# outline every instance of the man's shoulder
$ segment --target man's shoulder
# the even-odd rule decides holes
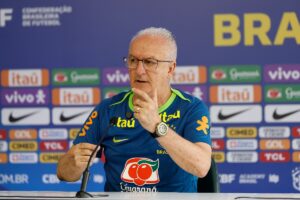
[[[125,101],[129,96],[132,92],[129,90],[125,91],[124,91],[117,94],[109,98],[104,99],[99,103],[97,107],[99,108],[102,107],[108,107],[114,105],[121,104],[119,103],[125,102]]]
[[[208,108],[205,102],[202,100],[192,95],[181,90],[176,89],[172,89],[172,90],[176,95],[178,98],[177,97],[177,102],[180,101],[180,103],[184,108],[188,110],[191,109],[208,109]]]
[[[188,93],[181,90],[172,88],[173,93],[177,94],[175,95],[179,97],[178,99],[184,101],[186,101],[188,103],[198,103],[202,102],[202,100]]]

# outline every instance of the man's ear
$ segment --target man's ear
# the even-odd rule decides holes
[[[171,78],[172,77],[175,71],[176,67],[176,62],[174,62],[170,65],[169,66],[168,70],[169,78]]]

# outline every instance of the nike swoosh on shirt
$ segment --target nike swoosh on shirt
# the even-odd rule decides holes
[[[26,118],[33,115],[37,113],[39,111],[34,111],[36,112],[33,112],[23,115],[17,117],[13,116],[13,113],[10,113],[9,118],[9,122],[14,123]]]
[[[62,122],[66,122],[71,120],[84,114],[89,111],[83,111],[85,112],[81,112],[73,115],[67,116],[65,116],[63,112],[61,113],[60,118],[61,123]]]
[[[248,110],[250,109],[249,108],[236,112],[229,114],[224,115],[222,112],[222,110],[220,110],[220,113],[219,111],[218,116],[219,120],[225,120],[233,117],[247,111]]]
[[[273,113],[273,118],[276,120],[282,119],[296,113],[300,111],[300,109],[286,113],[282,114],[278,114],[277,111],[277,109],[275,109],[275,111]]]
[[[113,141],[114,143],[118,143],[128,140],[128,138],[120,139],[115,138],[117,137],[113,137]]]

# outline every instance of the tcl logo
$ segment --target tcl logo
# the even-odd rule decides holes
[[[40,143],[40,150],[43,151],[62,151],[67,150],[68,143],[66,142],[68,141],[43,141],[41,142]]]
[[[263,162],[288,162],[290,159],[290,153],[288,152],[260,152],[260,160]]]
[[[213,150],[224,150],[225,145],[224,140],[218,139],[214,140],[212,140],[212,146]]]
[[[292,129],[292,133],[293,137],[300,137],[300,127],[299,126],[297,127],[293,127]]]
[[[0,129],[0,140],[5,140],[6,138],[6,130],[2,129]]]

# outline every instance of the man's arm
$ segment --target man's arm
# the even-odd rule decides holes
[[[202,142],[193,143],[183,138],[179,135],[169,128],[167,134],[164,136],[157,138],[158,141],[165,149],[176,164],[186,171],[198,177],[204,177],[209,170],[211,162],[211,155],[212,151],[211,146],[207,144]]]
[[[59,159],[57,167],[57,176],[60,180],[69,181],[73,182],[79,180],[81,176],[87,165],[89,159],[92,153],[96,146],[96,145],[88,143],[80,143],[72,146],[70,150]],[[94,156],[93,160],[96,157]]]

